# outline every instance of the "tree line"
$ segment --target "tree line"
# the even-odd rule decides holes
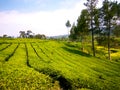
[[[91,35],[91,39],[92,45],[93,56],[96,56],[95,49],[95,38],[98,43],[98,44],[102,44],[102,42],[107,42],[104,44],[107,44],[108,52],[108,59],[111,60],[111,55],[110,57],[111,50],[110,52],[111,44],[111,40],[113,40],[113,36],[118,37],[120,37],[120,3],[116,2],[118,1],[114,1],[104,0],[102,6],[103,7],[97,8],[97,6],[98,0],[87,0],[87,2],[83,4],[86,6],[86,9],[85,9],[81,11],[81,15],[79,16],[77,20],[77,24],[73,23],[72,28],[71,26],[70,32],[69,39],[73,41],[79,40],[81,41],[81,45],[84,46],[84,41],[88,35]],[[65,26],[69,27],[70,26],[69,21],[67,21],[67,25]],[[84,48],[85,47],[81,48],[84,49]]]
[[[35,35],[31,30],[27,30],[27,32],[23,31],[18,32],[20,33],[20,36],[18,37],[23,38],[33,38],[42,39],[46,39],[46,36],[43,34],[37,34]]]
[[[25,31],[27,32],[23,31],[19,31],[20,35],[16,38],[29,38],[42,39],[46,39],[47,37],[43,34],[35,34],[30,30]],[[4,36],[0,36],[0,38],[13,38],[15,37],[9,36],[6,34],[2,35]]]

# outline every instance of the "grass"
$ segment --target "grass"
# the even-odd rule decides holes
[[[7,89],[14,90],[12,89],[23,90],[21,89],[28,90],[37,90],[35,89],[42,90],[59,90],[62,88],[65,90],[119,90],[120,88],[120,70],[119,72],[120,66],[120,61],[109,61],[105,59],[102,59],[94,57],[86,53],[81,52],[79,48],[80,43],[57,41],[38,40],[32,39],[33,40],[27,39],[17,39],[13,40],[6,40],[6,45],[5,42],[1,41],[2,44],[0,46],[2,46],[1,49],[6,48],[0,52],[0,58],[4,59],[0,60],[0,68],[1,66],[0,73],[0,89],[3,90]],[[3,58],[2,54],[4,54],[6,58],[7,56],[11,55],[8,59],[8,61],[5,61],[5,58]],[[9,47],[5,48],[9,43],[13,43]],[[99,51],[100,50],[104,47],[98,47]],[[19,42],[19,46],[16,50],[15,49],[18,44]],[[119,51],[115,52],[113,53],[119,53]],[[105,51],[103,48],[103,52]],[[13,55],[10,54],[13,53]],[[116,55],[115,58],[117,58]]]

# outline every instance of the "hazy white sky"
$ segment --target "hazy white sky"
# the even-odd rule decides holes
[[[19,31],[25,31],[30,30],[36,34],[38,33],[47,35],[48,36],[63,35],[68,33],[67,29],[65,25],[66,21],[69,19],[72,25],[74,21],[75,23],[77,19],[80,14],[81,10],[85,8],[87,8],[82,4],[87,1],[85,0],[0,0],[0,35],[1,37],[4,33],[5,34],[12,36],[19,36]],[[99,0],[99,5],[101,4],[102,0]]]

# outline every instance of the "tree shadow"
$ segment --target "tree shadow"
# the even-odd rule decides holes
[[[40,72],[41,72],[46,75],[49,75],[53,80],[53,84],[55,80],[56,82],[56,80],[60,82],[59,83],[61,88],[61,90],[73,90],[72,87],[71,81],[70,80],[65,78],[61,73],[62,72],[52,69],[48,68],[44,68],[40,70],[36,70]]]
[[[66,46],[71,47],[75,47],[77,46],[67,43],[65,43]]]
[[[63,49],[73,54],[75,54],[87,57],[92,57],[92,56],[84,52],[78,50],[72,49],[66,47],[62,47]]]

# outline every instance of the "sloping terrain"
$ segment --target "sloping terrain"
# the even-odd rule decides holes
[[[74,46],[74,42],[71,46],[69,42],[55,41],[37,40],[31,39],[33,40],[21,39],[17,39],[15,40],[11,40],[1,41],[0,48],[0,89],[3,90],[9,89],[12,90],[23,90],[21,89],[28,90],[61,90],[59,89],[68,90],[86,89],[97,90],[120,90],[120,62],[110,61],[100,59],[93,57],[92,56],[82,52],[77,48]]]

